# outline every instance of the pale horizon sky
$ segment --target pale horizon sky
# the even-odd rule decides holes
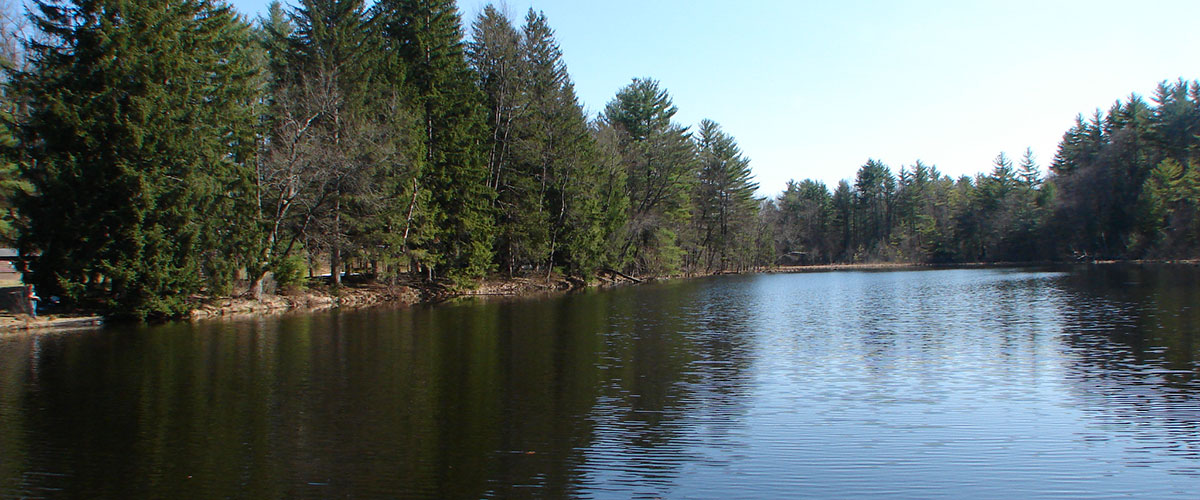
[[[1158,1],[1152,10],[1117,1],[854,1],[820,2],[774,0],[731,2],[713,0],[651,1],[509,0],[501,3],[518,25],[529,7],[544,11],[558,39],[582,103],[593,117],[633,77],[651,77],[667,89],[679,110],[676,122],[693,126],[706,117],[715,120],[735,138],[750,161],[763,196],[775,196],[790,179],[814,178],[833,188],[840,179],[850,179],[869,158],[880,159],[896,172],[919,159],[954,177],[988,171],[1001,150],[1016,160],[1030,146],[1045,172],[1059,141],[1079,113],[1088,116],[1135,92],[1149,100],[1160,80],[1198,79],[1200,1]],[[487,0],[458,0],[466,31]],[[253,17],[264,10],[268,0],[232,0],[234,6]]]

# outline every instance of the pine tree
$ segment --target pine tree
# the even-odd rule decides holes
[[[373,47],[364,23],[362,0],[305,0],[293,11],[289,25],[275,26],[274,62],[270,64],[276,74],[271,148],[258,172],[267,240],[260,272],[278,266],[302,237],[327,251],[333,284],[339,285],[346,254],[353,246],[350,235],[354,229],[353,218],[355,199],[372,194],[372,171],[379,163],[379,140],[388,134],[373,114],[376,104],[368,96],[375,68],[369,58]],[[277,33],[292,27],[290,34]]]
[[[695,196],[696,208],[693,215],[700,237],[700,245],[707,256],[704,263],[706,269],[723,271],[728,269],[732,255],[740,252],[737,243],[742,233],[739,228],[749,229],[753,226],[743,222],[756,218],[757,203],[753,196],[758,185],[751,180],[753,176],[748,159],[744,158],[734,139],[723,132],[718,124],[710,120],[705,120],[700,123],[696,140],[699,157],[699,179]]]
[[[1195,103],[1191,102],[1189,90],[1192,85],[1181,79],[1176,82],[1161,82],[1158,86],[1153,100],[1156,105],[1150,119],[1151,139],[1162,153],[1182,164],[1186,164],[1193,156],[1195,137],[1200,131],[1200,112]]]
[[[877,160],[870,159],[858,170],[854,186],[856,208],[861,221],[858,225],[860,229],[858,244],[868,250],[887,245],[891,227],[892,206],[896,189],[896,180],[889,167]]]
[[[1018,181],[1016,172],[1012,162],[1008,157],[1006,153],[1002,152],[993,160],[993,170],[989,178],[995,182],[1000,191],[999,195],[1006,194],[1016,187]]]
[[[559,131],[568,143],[563,166],[556,173],[557,192],[551,199],[551,207],[554,214],[553,203],[558,202],[558,207],[551,244],[551,257],[574,274],[588,277],[604,264],[605,254],[604,244],[608,236],[605,226],[606,214],[606,184],[607,172],[599,154],[592,130],[589,126],[572,84],[568,81],[564,84],[560,102],[564,106],[565,126]]]
[[[3,101],[0,105],[0,244],[8,246],[16,245],[18,235],[17,229],[20,217],[16,206],[20,197],[30,195],[35,187],[20,175],[18,164],[20,157],[17,140],[13,131],[16,126],[13,116],[11,103]]]
[[[840,228],[836,255],[843,261],[855,261],[854,236],[857,232],[854,202],[855,194],[848,181],[840,180],[832,195],[831,203],[833,207],[833,227]]]
[[[1082,114],[1077,116],[1075,125],[1065,133],[1060,143],[1054,160],[1049,169],[1057,175],[1066,175],[1095,160],[1105,142],[1102,124],[1103,120],[1098,109],[1091,121],[1085,121]]]
[[[777,208],[776,235],[779,239],[779,254],[787,256],[785,262],[789,264],[799,264],[832,261],[841,251],[836,247],[839,234],[833,234],[841,228],[833,228],[835,223],[832,194],[823,182],[807,179],[800,182],[789,181],[784,192],[779,195],[774,204]]]
[[[265,68],[264,80],[269,84],[279,84],[288,71],[288,41],[293,34],[295,29],[287,12],[279,0],[273,0],[268,6],[266,13],[258,18],[255,33],[255,40],[261,52],[260,65]],[[268,99],[270,89],[267,89]]]
[[[993,161],[991,174],[977,177],[969,210],[974,216],[970,218],[973,234],[977,235],[981,249],[973,258],[978,259],[995,260],[1009,253],[1002,245],[1007,236],[1013,234],[1018,226],[1017,214],[1023,201],[1018,190],[1021,186],[1012,162],[1005,153],[1001,151]]]
[[[1017,175],[1020,182],[1028,189],[1036,189],[1041,186],[1042,181],[1040,175],[1040,171],[1031,148],[1027,148],[1018,166]]]
[[[522,53],[522,41],[520,35],[506,15],[489,3],[472,25],[472,38],[467,47],[468,60],[478,76],[478,83],[485,96],[487,111],[487,121],[490,133],[490,146],[488,154],[488,184],[503,197],[504,171],[511,168],[513,144],[516,140],[516,122],[525,111],[526,76],[525,59]]]
[[[1154,168],[1143,187],[1138,207],[1138,234],[1143,251],[1153,256],[1182,256],[1194,258],[1197,254],[1196,246],[1200,241],[1200,175],[1200,165],[1193,163],[1185,167],[1169,157]]]
[[[488,184],[497,194],[494,204],[497,221],[496,256],[501,267],[511,276],[520,267],[545,263],[549,245],[550,215],[545,209],[545,162],[539,158],[540,150],[537,144],[529,144],[539,127],[544,127],[544,112],[536,118],[531,117],[533,93],[527,44],[505,15],[489,4],[472,26],[472,40],[468,46],[468,57],[479,78],[479,85],[485,95],[489,129]]]
[[[1042,257],[1045,253],[1038,243],[1047,200],[1042,190],[1043,184],[1038,166],[1031,148],[1027,148],[1018,165],[1016,172],[1016,186],[1012,193],[1008,209],[1011,222],[1000,236],[1000,247],[996,253],[1000,259],[1007,261],[1017,261],[1032,260]]]
[[[927,247],[931,234],[935,230],[932,203],[934,183],[941,174],[918,159],[910,170],[902,167],[899,178],[899,186],[896,198],[894,223],[899,236],[898,247],[900,259],[913,260],[924,260],[928,258]]]
[[[650,79],[634,79],[632,83],[619,91],[615,99],[606,106],[602,118],[619,132],[619,146],[627,171],[627,192],[630,203],[629,228],[626,241],[621,246],[622,261],[627,257],[633,258],[633,270],[660,273],[676,271],[683,255],[672,227],[682,227],[689,215],[689,196],[695,177],[695,152],[687,129],[671,122],[677,110],[666,91],[659,88],[658,82]]]
[[[25,66],[23,62],[24,56],[20,39],[20,27],[16,24],[19,15],[13,5],[6,2],[0,2],[0,80],[3,86],[0,90],[0,244],[10,247],[17,243],[17,229],[20,217],[16,207],[19,197],[26,196],[33,190],[33,186],[20,175],[18,164],[21,160],[21,154],[16,136],[17,122],[16,116],[20,101],[10,83],[11,77],[16,70]]]
[[[286,21],[273,14],[263,25],[270,36],[265,42],[274,79],[271,85],[271,138],[259,170],[261,220],[265,241],[256,276],[284,264],[296,248],[302,245],[311,253],[322,250],[329,258],[333,284],[340,285],[342,273],[351,263],[368,264],[371,276],[395,272],[406,257],[409,228],[408,209],[416,194],[411,183],[418,171],[413,164],[413,119],[403,89],[392,87],[399,61],[383,52],[375,25],[367,18],[362,0],[305,0]]]
[[[385,50],[396,54],[405,64],[404,82],[412,86],[418,119],[423,126],[421,144],[423,150],[421,172],[415,187],[428,195],[428,202],[419,207],[433,234],[423,243],[424,266],[432,273],[435,269],[460,282],[483,275],[490,267],[494,226],[491,204],[495,194],[488,184],[488,172],[482,145],[486,136],[483,100],[464,55],[460,17],[452,0],[381,0],[375,4],[375,17],[384,40]]]
[[[21,135],[29,161],[22,170],[37,191],[22,207],[31,224],[20,240],[23,251],[42,254],[31,278],[47,293],[61,295],[77,302],[97,302],[111,314],[139,317],[180,315],[188,310],[188,296],[208,286],[210,292],[226,289],[253,229],[246,222],[249,218],[255,147],[255,77],[249,52],[249,28],[226,6],[203,0],[179,2],[144,2],[128,0],[37,1],[34,22],[47,41],[32,44],[33,67],[18,77],[19,88],[30,98],[31,112]]]
[[[1141,97],[1136,94],[1131,94],[1126,102],[1117,101],[1106,117],[1106,128],[1112,132],[1131,126],[1140,136],[1149,134],[1151,125],[1152,111]]]
[[[626,267],[629,261],[624,245],[630,239],[629,230],[630,199],[628,189],[628,171],[624,162],[621,143],[621,134],[615,127],[601,119],[593,122],[590,128],[590,133],[596,145],[596,152],[594,162],[596,169],[595,176],[599,200],[598,238],[602,238],[602,254],[599,258],[601,265],[613,269]]]
[[[527,82],[527,112],[521,119],[519,151],[531,177],[540,181],[537,198],[541,204],[539,211],[546,216],[534,219],[547,221],[545,257],[548,274],[556,262],[579,274],[590,274],[599,262],[604,232],[599,228],[601,216],[601,196],[596,179],[599,170],[595,160],[595,145],[582,107],[579,103],[559,46],[544,14],[530,9],[527,14],[521,31],[523,59]],[[533,239],[540,238],[542,233],[538,231]]]

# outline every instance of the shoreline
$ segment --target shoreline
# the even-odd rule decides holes
[[[820,264],[796,266],[777,266],[761,272],[767,273],[792,273],[842,271],[864,271],[966,269],[1004,268],[1023,267],[1056,266],[1117,265],[1200,265],[1200,259],[1138,259],[1134,260],[1108,260],[1062,261],[1006,262],[937,263],[861,263],[839,264]]]
[[[589,288],[605,288],[683,279],[691,279],[722,275],[807,273],[812,272],[966,269],[1066,265],[1200,265],[1200,259],[1178,259],[1174,260],[1103,260],[1079,262],[1050,261],[1034,262],[960,263],[935,264],[927,263],[863,263],[780,266],[740,272],[686,273],[676,275],[632,277],[612,275],[599,277],[588,282],[572,277],[493,277],[483,280],[475,289],[452,291],[437,284],[413,283],[402,285],[366,284],[346,285],[336,290],[317,287],[298,292],[263,296],[262,300],[240,297],[216,297],[204,299],[189,315],[175,321],[202,321],[218,319],[238,319],[277,316],[290,313],[306,313],[337,309],[352,310],[383,306],[408,307],[424,304],[434,304],[465,297],[504,297],[513,298],[561,294]],[[51,314],[33,318],[25,314],[0,314],[0,335],[34,332],[45,333],[98,328],[107,322],[102,316],[84,313],[55,315]]]
[[[104,318],[98,315],[78,314],[45,315],[34,318],[26,314],[16,314],[6,313],[0,315],[0,335],[31,332],[57,332],[97,328],[104,324]]]
[[[334,309],[352,310],[386,306],[407,307],[424,304],[435,304],[462,297],[520,297],[555,294],[594,287],[621,286],[622,282],[600,278],[589,283],[577,278],[554,276],[549,281],[544,277],[493,277],[483,280],[476,288],[469,290],[450,290],[438,284],[415,282],[400,285],[370,284],[346,284],[335,290],[322,285],[295,292],[265,295],[260,301],[242,296],[206,297],[187,315],[171,321],[196,321],[244,319],[277,316],[292,313],[311,313]],[[26,314],[0,313],[0,336],[24,333],[49,333],[73,330],[100,328],[108,322],[103,316],[85,313],[46,314],[34,318]]]

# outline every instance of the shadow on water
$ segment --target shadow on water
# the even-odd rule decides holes
[[[65,335],[0,336],[0,497],[300,498],[721,497],[840,496],[918,498],[969,496],[1169,496],[1200,479],[1200,370],[1195,340],[1200,288],[1196,268],[1106,266],[1065,270],[1005,269],[716,277],[517,301],[461,301],[436,306],[237,321],[116,328]]]
[[[1072,273],[1062,284],[1064,299],[1075,305],[1063,312],[1064,341],[1074,361],[1067,376],[1082,407],[1098,417],[1094,438],[1114,429],[1134,437],[1137,451],[1146,453],[1145,463],[1158,463],[1162,453],[1196,460],[1179,471],[1200,475],[1200,341],[1200,267],[1182,265],[1162,266],[1117,265],[1092,267]],[[1153,437],[1161,429],[1165,429],[1173,438],[1167,441]]]
[[[580,294],[560,299],[504,303],[461,303],[447,306],[325,314],[236,322],[214,322],[107,330],[68,336],[22,336],[0,339],[0,496],[168,497],[173,498],[239,496],[266,498],[390,497],[463,498],[527,496],[531,487],[541,496],[564,498],[601,485],[635,494],[670,490],[674,467],[695,457],[683,455],[681,440],[719,440],[725,415],[740,394],[737,321],[728,311],[712,311],[713,305],[680,314],[691,302],[677,284],[646,291]],[[614,461],[633,462],[636,473],[609,478]],[[707,430],[695,430],[692,422],[717,421]]]

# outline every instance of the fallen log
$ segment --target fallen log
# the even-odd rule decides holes
[[[638,279],[615,270],[606,268],[601,271],[606,272],[610,274],[621,277],[636,283],[642,283],[642,280]]]

